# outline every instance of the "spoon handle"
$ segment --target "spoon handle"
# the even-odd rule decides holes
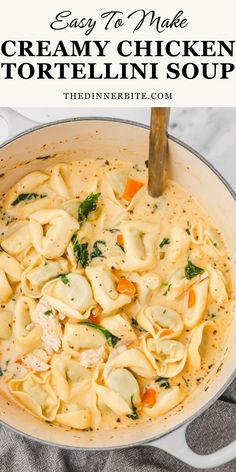
[[[151,109],[151,123],[149,141],[149,157],[148,168],[149,172],[148,187],[148,192],[150,196],[154,197],[158,197],[162,194],[163,188],[163,183],[164,171],[167,153],[167,146],[168,142],[167,135],[167,130],[169,118],[170,108],[159,108],[155,107]]]

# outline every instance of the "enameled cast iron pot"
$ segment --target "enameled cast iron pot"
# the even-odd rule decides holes
[[[157,446],[192,466],[204,468],[220,465],[236,457],[236,441],[215,453],[205,456],[196,455],[188,446],[185,439],[185,431],[188,424],[214,402],[218,398],[233,379],[235,372],[236,346],[236,311],[225,342],[224,350],[216,360],[214,368],[208,377],[184,403],[184,407],[178,407],[163,418],[124,429],[100,432],[82,432],[57,426],[51,427],[14,405],[7,402],[5,398],[0,397],[0,419],[3,424],[28,437],[46,444],[69,448],[93,450],[104,450],[142,445]],[[59,121],[39,126],[10,109],[1,108],[0,115],[8,122],[11,138],[0,146],[0,185],[1,193],[5,191],[24,175],[36,169],[45,169],[49,164],[76,159],[86,159],[98,157],[125,159],[143,163],[147,159],[149,134],[148,127],[138,123],[106,118],[82,118]],[[231,188],[212,166],[194,151],[174,138],[169,137],[169,151],[168,172],[170,177],[180,184],[196,198],[213,218],[217,226],[222,232],[236,272],[236,217],[236,196]],[[35,158],[47,155],[52,156],[46,160],[35,160]]]

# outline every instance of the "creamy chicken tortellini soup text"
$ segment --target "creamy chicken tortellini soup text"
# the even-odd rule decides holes
[[[0,386],[2,394],[42,420],[82,430],[99,430],[118,428],[154,419],[180,407],[184,399],[206,379],[215,364],[218,353],[222,349],[231,314],[231,274],[230,261],[220,234],[210,219],[190,195],[172,181],[168,179],[163,195],[155,200],[147,192],[148,161],[141,164],[98,158],[91,161],[85,160],[63,163],[29,173],[19,180],[2,198],[0,219]]]

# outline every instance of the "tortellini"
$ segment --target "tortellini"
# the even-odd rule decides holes
[[[85,153],[83,160],[59,163],[55,154],[55,163],[43,171],[37,170],[25,176],[7,192],[0,207],[0,354],[0,382],[9,397],[39,419],[59,425],[61,431],[73,428],[82,431],[78,436],[91,435],[83,431],[102,431],[108,428],[114,430],[166,414],[179,405],[198,383],[198,379],[205,379],[214,363],[217,371],[216,353],[223,343],[222,330],[228,327],[233,297],[230,262],[219,232],[213,228],[194,200],[173,182],[167,180],[163,194],[155,199],[148,194],[147,187],[148,178],[147,163],[135,163],[99,156],[89,162]]]
[[[46,299],[42,297],[39,301],[35,308],[34,313],[34,319],[36,323],[40,326],[42,330],[42,334],[41,338],[43,342],[46,351],[51,355],[54,351],[58,352],[61,346],[62,332],[61,325],[59,321],[59,317],[55,315],[55,310],[48,303]]]
[[[208,266],[209,278],[209,292],[211,296],[215,301],[221,305],[222,304],[227,302],[228,300],[228,296],[226,288],[225,281],[223,275],[221,271],[217,269],[213,269],[212,267]]]
[[[179,386],[175,386],[175,387],[169,389],[162,392],[158,397],[158,399],[154,406],[150,407],[144,407],[144,411],[149,417],[154,418],[155,418],[166,413],[174,408],[185,399],[186,394],[183,389],[182,390]]]
[[[81,366],[79,362],[70,358],[62,353],[63,354],[54,354],[51,365],[52,375],[52,380],[55,386],[55,390],[59,398],[65,402],[67,402],[72,399],[76,400],[78,398],[85,393],[91,383],[91,375],[89,371],[85,367]]]
[[[141,187],[132,197],[130,201],[124,201],[122,197],[127,181],[130,176],[131,170],[131,166],[126,165],[117,168],[108,173],[104,178],[102,182],[102,190],[104,194],[108,224],[114,224],[128,218],[128,213],[134,206],[138,199],[140,199],[144,189],[142,182],[139,183]]]
[[[66,284],[60,277],[49,282],[45,285],[42,291],[43,294],[48,303],[55,309],[62,314],[69,317],[81,320],[86,317],[89,317],[85,313],[94,303],[92,291],[89,283],[86,278],[82,275],[74,273],[66,274]]]
[[[20,357],[22,358],[23,364],[32,369],[36,372],[42,372],[47,370],[51,367],[48,363],[50,359],[50,358],[44,349],[40,348],[38,348],[31,352]]]
[[[23,194],[31,193],[32,191],[36,191],[40,185],[44,184],[48,179],[49,177],[47,174],[40,171],[35,171],[25,176],[14,186],[11,189],[7,194],[5,198],[5,205],[7,209],[10,207],[18,195]]]
[[[125,294],[120,294],[116,291],[115,280],[112,274],[106,266],[102,265],[97,265],[86,268],[86,274],[90,281],[93,289],[95,299],[101,306],[103,310],[104,314],[111,314],[118,310],[125,305],[131,303],[131,297]]]
[[[140,220],[123,221],[120,226],[124,241],[125,261],[122,265],[122,269],[128,271],[135,271],[133,270],[142,271],[152,269],[155,265],[156,261],[155,246],[159,231],[159,225],[155,223],[144,222]]]
[[[55,166],[54,166],[52,170],[50,180],[49,182],[52,189],[60,196],[66,199],[70,199],[70,194],[68,186],[63,175],[63,172],[69,167],[65,164],[59,164]]]
[[[140,326],[155,337],[156,333],[158,338],[167,339],[169,338],[172,339],[178,338],[182,332],[184,327],[183,323],[182,318],[177,312],[167,307],[159,305],[154,305],[143,309],[139,312],[137,316],[137,320]]]
[[[22,287],[25,294],[34,298],[38,298],[40,295],[43,287],[45,283],[54,278],[68,271],[68,264],[67,259],[59,258],[55,261],[44,262],[42,256],[36,256],[32,263],[26,268],[22,275]]]
[[[87,429],[90,427],[91,423],[91,413],[89,409],[82,409],[78,406],[80,405],[70,403],[68,406],[64,408],[64,413],[63,411],[57,414],[55,419],[57,423],[70,427],[75,428],[81,430]]]
[[[111,371],[110,375],[106,378],[103,386],[96,381],[94,385],[95,391],[99,398],[114,412],[118,415],[127,415],[132,413],[131,404],[131,396],[135,405],[140,404],[140,399],[139,386],[134,376],[126,369],[120,368]]]
[[[109,365],[112,367],[123,367],[128,368],[136,374],[142,377],[147,378],[153,377],[155,375],[155,371],[147,358],[141,350],[134,348],[129,349],[125,350],[109,361]]]
[[[215,229],[210,226],[206,226],[203,222],[196,222],[191,227],[191,239],[195,246],[196,245],[202,246],[204,251],[208,256],[213,257],[220,257],[224,255],[224,250],[222,246],[222,242],[218,234]]]
[[[5,272],[7,276],[9,281],[13,283],[19,282],[21,280],[21,276],[22,272],[20,264],[14,257],[8,255],[6,252],[2,251],[1,253],[0,251],[0,269]]]
[[[54,209],[49,210],[41,210],[35,213],[30,216],[29,228],[32,244],[38,253],[50,259],[59,257],[63,255],[73,235],[79,228],[79,223],[64,210]]]
[[[161,280],[159,276],[157,274],[153,273],[147,273],[140,276],[139,274],[135,273],[131,273],[128,279],[134,282],[135,282],[137,291],[137,300],[139,301],[140,305],[146,305],[150,300],[154,292],[155,292],[160,288],[161,284]]]
[[[170,239],[170,244],[168,244],[167,248],[167,256],[170,260],[173,264],[174,263],[183,255],[185,255],[189,248],[191,241],[189,237],[184,229],[180,227],[174,227],[171,232]]]
[[[193,278],[192,279],[188,279],[183,275],[184,271],[180,269],[173,273],[169,281],[169,285],[171,288],[169,295],[170,299],[175,299],[179,297],[184,294],[187,290],[191,288],[191,286],[209,277],[207,276],[209,275],[207,271],[205,271],[201,274],[197,275]]]
[[[66,323],[64,333],[62,345],[65,352],[71,353],[72,355],[76,355],[80,350],[87,349],[96,349],[104,345],[106,341],[102,333],[87,326],[80,324],[70,323]]]

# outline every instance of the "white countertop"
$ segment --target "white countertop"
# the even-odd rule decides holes
[[[172,135],[180,139],[195,149],[212,163],[224,176],[228,180],[232,187],[236,190],[236,108],[173,108],[171,112],[169,131]],[[30,118],[41,123],[52,121],[57,119],[81,116],[105,116],[123,118],[144,123],[149,123],[150,113],[150,109],[146,108],[98,108],[94,109],[90,108],[18,108],[17,111]],[[0,142],[5,140],[7,136],[7,125],[0,119]]]

